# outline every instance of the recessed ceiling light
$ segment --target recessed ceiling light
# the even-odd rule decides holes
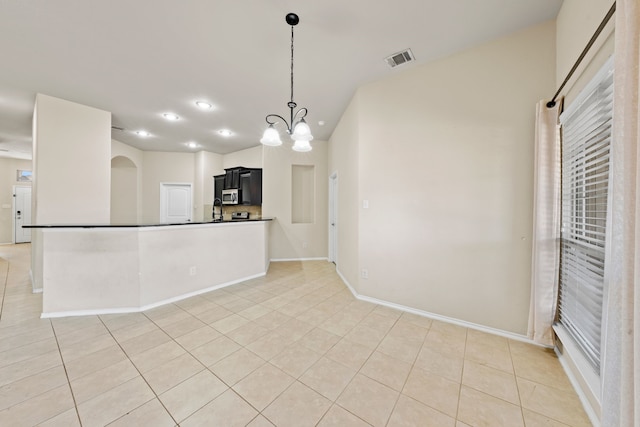
[[[168,120],[175,121],[179,119],[179,116],[173,113],[163,113],[163,117],[167,119]]]
[[[226,129],[221,129],[223,130],[219,130],[218,133],[223,136],[228,137],[232,135],[233,134],[230,130]]]
[[[325,125],[325,121],[321,121],[323,120],[319,121],[318,120],[318,124],[319,126],[323,126]]]
[[[212,104],[209,103],[204,101],[196,101],[195,104],[200,108],[204,110],[210,109],[212,108]]]
[[[189,148],[193,148],[192,149],[200,147],[199,146],[199,144],[195,142],[191,141],[184,144]]]
[[[140,130],[135,132],[138,136],[145,137],[151,136],[150,135],[150,133],[148,131],[142,130]]]

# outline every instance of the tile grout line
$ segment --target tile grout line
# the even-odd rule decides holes
[[[307,387],[324,398],[326,399],[326,396],[324,396],[317,391],[311,388],[305,384],[300,381],[299,382],[299,378],[303,376],[313,365],[309,367],[300,375],[297,378],[293,377],[286,372],[282,371],[281,369],[274,365],[268,360],[266,360],[264,364],[260,366],[263,366],[267,364],[268,364],[282,372],[286,375],[291,377],[295,380],[289,385],[280,393],[261,411],[256,408],[234,389],[232,385],[228,387],[237,395],[241,398],[249,405],[259,413],[253,418],[255,419],[259,415],[260,415],[271,422],[271,419],[264,414],[263,411],[267,409],[269,407],[281,396],[290,388],[297,382],[298,382],[305,387]],[[271,309],[272,311],[270,312],[277,312],[281,314],[286,316],[291,317],[291,319],[284,323],[279,325],[274,328],[268,330],[275,332],[275,329],[287,323],[292,320],[297,319],[297,315],[296,317],[290,316],[286,314],[283,313],[276,308],[277,309]],[[221,334],[229,339],[230,339],[238,344],[244,349],[248,351],[262,359],[263,358],[259,355],[255,353],[250,349],[240,343],[237,343],[236,341],[229,337],[224,333]],[[304,337],[313,331],[314,329],[318,328],[318,326],[314,326],[311,330],[306,333],[296,340],[286,346],[285,349],[289,347],[295,343],[299,341]],[[328,399],[331,403],[331,404],[327,410],[323,414],[318,422],[319,423],[334,404],[339,406],[334,399],[334,401],[332,401]],[[303,295],[300,296],[288,302],[287,304],[299,299],[307,295],[309,295],[316,291],[317,289],[315,290],[311,290]],[[329,299],[334,295],[337,293],[337,292],[329,296],[323,299],[323,300],[317,303],[312,307],[314,307]],[[320,353],[320,358],[321,358],[337,344],[337,343],[333,345],[323,353]],[[260,369],[260,367],[254,370],[246,375],[234,385],[238,384],[243,379],[247,377],[257,370],[258,369]],[[274,297],[278,297],[284,295],[294,289],[290,288],[287,292],[279,295],[274,295]],[[271,360],[278,355],[282,353],[283,350],[279,352],[271,358]],[[261,326],[257,323],[253,322],[253,320],[248,320],[253,323],[254,323],[259,326]],[[336,314],[337,314],[337,312],[332,314],[332,316]],[[341,337],[342,340],[345,337]],[[357,417],[357,415],[353,414],[353,415]],[[229,355],[224,358],[231,356]],[[337,400],[339,396],[335,399]],[[352,327],[350,330],[353,329]],[[350,413],[352,412],[347,411]],[[260,303],[255,303],[258,304]],[[304,322],[307,323],[309,322]],[[359,321],[358,324],[360,323]],[[233,331],[228,331],[231,332]],[[209,368],[208,366],[207,369]]]
[[[9,255],[9,259],[6,260],[7,264],[7,267],[4,279],[4,285],[2,295],[2,302],[0,305],[0,321],[2,320],[4,313],[4,307],[6,300],[6,293],[8,284],[9,272],[9,271],[11,267],[11,263],[9,260],[11,256],[12,255]]]
[[[430,323],[428,330],[427,328],[427,333],[423,339],[420,348],[416,354],[412,363],[411,362],[411,367],[407,376],[400,391],[393,408],[389,416],[385,425],[388,425],[400,399],[403,394],[402,392],[406,386],[410,375],[414,368],[417,360],[425,345],[426,339],[431,330],[432,323]],[[445,415],[447,415],[439,410],[428,405],[425,406],[429,406],[428,407]],[[402,316],[401,314],[397,321],[399,321]],[[409,396],[406,397],[413,399]],[[418,326],[417,324],[413,326]]]
[[[330,319],[340,313],[345,311],[346,307],[352,305],[354,301],[350,301],[347,305],[342,306],[343,298],[338,298],[339,292],[333,292],[330,296],[326,297],[320,292],[321,286],[305,286],[305,291],[301,294],[295,291],[297,288],[290,286],[292,282],[299,282],[304,285],[307,281],[312,280],[310,277],[305,278],[304,276],[297,277],[296,280],[286,280],[287,286],[278,278],[274,281],[272,286],[266,283],[264,285],[260,283],[261,288],[259,290],[262,292],[270,293],[276,289],[279,289],[284,292],[277,296],[287,295],[291,292],[298,297],[293,300],[288,302],[294,302],[298,300],[306,306],[308,311],[311,308],[330,300],[340,305],[340,308],[336,311],[332,312],[327,318],[323,316],[323,320],[320,322],[313,320],[307,323],[313,327],[307,331],[296,340],[282,347],[276,355],[271,357],[270,361],[264,362],[274,366],[271,361],[273,360],[286,349],[297,344],[299,348],[306,348],[315,352],[316,350],[303,346],[299,341],[314,331],[321,330],[334,335],[338,337],[338,341],[322,352],[317,353],[321,358],[327,356],[325,355],[339,343],[344,341],[359,344],[351,340],[351,338],[358,339],[358,335],[354,334],[349,338],[346,336],[352,333],[353,329],[359,326],[366,326],[372,329],[377,329],[374,323],[370,324],[374,326],[363,325],[367,318],[376,313],[375,308],[370,310],[355,323],[344,333],[339,335],[325,329],[319,327]],[[54,322],[48,321],[49,328],[51,328],[53,332],[53,337],[56,341],[55,342],[57,347],[58,353],[62,360],[63,369],[65,369],[66,382],[70,389],[75,410],[78,421],[82,426],[82,421],[79,417],[78,405],[75,399],[76,398],[70,383],[69,374],[67,371],[67,366],[62,356],[62,352],[60,342],[64,343],[66,338],[57,332],[64,332],[66,324],[61,324],[57,330]],[[435,330],[433,328],[433,323],[430,323],[427,333],[423,339],[419,349],[414,357],[410,367],[409,375],[405,379],[397,398],[396,398],[392,409],[389,416],[387,418],[386,424],[389,424],[391,418],[398,407],[398,403],[402,392],[408,381],[411,370],[420,368],[416,364],[422,351],[428,344],[426,340],[430,332]],[[362,372],[365,366],[371,359],[374,353],[378,352],[384,340],[390,335],[393,328],[401,322],[402,316],[401,314],[400,316],[396,317],[392,325],[383,336],[371,350],[371,352],[362,363],[354,375],[361,375],[384,386],[391,388],[392,387],[387,386],[379,381],[366,375]],[[518,377],[516,374],[514,366],[514,356],[513,349],[515,348],[510,339],[508,341],[509,355],[511,363],[513,378],[515,378],[517,388],[518,398],[522,420],[524,422],[524,408],[522,404],[523,394],[522,396],[523,391],[518,384]],[[155,327],[159,328],[162,332],[170,337],[172,341],[182,348],[188,354],[194,357],[191,353],[176,340],[180,337],[173,338],[173,336],[168,334],[165,328],[172,330],[170,327],[180,320],[161,327],[153,320],[145,314],[143,313],[145,319],[149,320]],[[460,381],[458,391],[459,395],[458,398],[456,412],[456,421],[460,415],[461,403],[461,392],[463,384],[463,380],[465,372],[471,372],[466,369],[471,367],[466,365],[467,358],[463,356],[463,362]],[[301,313],[297,313],[293,315],[282,312],[284,305],[274,309],[267,306],[263,306],[274,312],[280,313],[291,318],[290,319],[271,330],[276,330],[292,320],[299,320],[300,322],[304,322],[304,320],[300,320]],[[321,423],[323,419],[325,419],[331,407],[335,405],[339,408],[343,408],[335,402],[344,394],[345,389],[353,382],[353,378],[352,378],[334,400],[328,399],[331,404],[329,407],[319,419],[316,424]],[[298,380],[312,367],[307,367],[300,375],[296,375],[293,382],[286,387],[284,391],[269,402],[265,409],[271,406],[273,402],[280,398],[280,396],[292,387],[295,382],[298,382],[306,386],[302,381]],[[21,322],[30,319],[19,313],[14,317],[13,312],[4,312],[4,321],[8,313],[10,316],[9,321],[16,323],[13,321],[20,321],[15,325],[19,326]],[[106,327],[112,339],[114,339],[127,358],[130,363],[132,362],[131,358],[120,344],[115,338],[110,328],[106,326],[106,321],[101,317],[99,317],[100,322]],[[470,341],[471,336],[468,330],[465,333],[465,340],[463,350],[463,354],[467,355],[467,350],[469,350],[471,344],[473,344],[473,340]],[[241,348],[251,352],[247,347],[230,338],[227,334],[233,332],[233,330],[226,333],[222,333],[219,335],[230,339],[240,345],[239,349],[227,355],[220,360],[222,360],[233,355]],[[234,393],[238,395],[233,386],[229,386],[226,382],[220,379],[212,370],[215,363],[210,366],[211,367],[205,365],[200,362],[204,367],[206,369],[230,389]],[[470,386],[467,386],[484,395],[509,403],[513,404],[513,403],[502,398],[475,388]],[[132,363],[137,372],[143,379],[147,385],[152,391],[155,397],[159,400],[158,395],[150,386],[145,377],[136,366]],[[308,303],[315,300],[311,295],[317,293],[316,295],[321,295],[324,297],[313,304],[313,306],[307,307]],[[189,314],[190,316],[199,320],[197,316],[193,314],[187,309],[176,304],[177,308]],[[6,295],[7,292],[13,292],[13,288],[7,289],[6,281],[8,281],[9,269],[8,270],[5,280],[5,287],[2,292]],[[263,305],[259,302],[256,302],[244,296],[236,295],[234,292],[232,295],[238,298],[254,302],[255,305]],[[295,331],[297,336],[297,331],[301,331],[305,328],[298,328],[300,325],[292,325],[290,326],[295,329],[288,328],[287,331]],[[258,419],[262,416],[268,419],[262,412],[256,410],[257,413],[252,420]],[[530,380],[527,379],[528,375],[522,378],[532,382],[546,385],[546,383],[534,379]],[[219,397],[219,394],[206,404],[194,411],[194,413],[200,410],[205,406]],[[532,412],[542,416],[548,417],[551,419],[555,419],[557,417],[550,417],[549,416],[537,411],[532,411]],[[360,420],[361,418],[352,412],[344,408],[342,409]],[[360,313],[360,307],[355,304],[353,313]],[[161,404],[172,419],[175,422],[174,418],[164,405],[162,405],[162,401],[160,401]],[[229,310],[231,314],[239,315],[237,309],[233,309]],[[339,320],[338,323],[334,323],[334,328],[341,328]],[[48,418],[49,421],[67,411],[61,413]],[[215,330],[209,323],[202,321],[203,324]],[[259,300],[264,297],[261,295],[257,295],[256,293],[255,298]],[[312,318],[319,319],[320,312],[317,316],[307,317],[311,320]],[[242,396],[238,396],[252,408],[253,408]],[[25,305],[22,311],[26,312],[29,307]],[[366,330],[363,333],[365,337],[369,335]],[[156,320],[164,319],[165,316],[160,316]],[[116,419],[110,422],[110,423],[118,420],[123,417],[121,416]],[[547,385],[555,389],[556,389],[556,385]],[[432,409],[436,409],[424,403],[423,404]],[[3,314],[1,306],[0,308],[0,315]],[[191,417],[194,414],[191,414],[184,419]],[[331,311],[324,311],[325,315]],[[243,305],[242,304],[234,305],[234,307]],[[245,292],[244,289],[237,293]],[[310,389],[317,393],[311,386]],[[3,299],[3,305],[7,302]],[[5,309],[12,306],[4,306]],[[362,307],[362,313],[366,307]],[[250,319],[246,319],[250,322],[254,322]],[[335,296],[338,299],[332,300]],[[302,300],[300,299],[306,297],[308,298]],[[173,335],[178,335],[174,331]],[[185,335],[180,332],[180,336]],[[388,356],[394,359],[396,357]],[[293,313],[293,311],[289,311],[289,313]],[[169,312],[169,316],[173,315]],[[382,323],[382,319],[378,320]],[[269,291],[264,290],[269,288]],[[181,384],[185,379],[178,384]],[[89,342],[90,338],[86,341]],[[317,361],[312,364],[313,366]],[[253,295],[249,296],[253,298]],[[46,324],[44,325],[46,330]],[[346,325],[342,325],[343,328]],[[65,353],[66,351],[66,345],[65,347]],[[395,385],[395,382],[391,383]],[[148,403],[147,401],[143,405]],[[442,412],[437,410],[435,411]],[[20,307],[22,307],[21,303]],[[367,343],[366,347],[368,347]]]
[[[67,368],[58,339],[58,336],[52,321],[49,319],[49,323],[51,327],[56,343],[60,357],[67,381],[67,384],[73,401],[74,407],[79,424],[82,426],[82,421],[79,414],[78,404],[76,400],[75,394],[71,385],[71,382],[68,373]]]
[[[511,363],[513,371],[513,374],[514,380],[516,384],[516,388],[518,395],[519,406],[522,419],[523,426],[527,425],[526,424],[526,421],[524,415],[524,409],[521,394],[520,387],[517,380],[517,376],[515,370],[515,366],[513,361],[512,348],[510,340],[507,341],[507,342],[509,350],[509,356]]]
[[[340,395],[337,396],[335,400],[332,401],[325,396],[305,384],[299,380],[310,368],[316,364],[314,363],[306,369],[303,373],[298,376],[298,378],[294,378],[294,381],[288,386],[265,407],[263,411],[267,409],[269,407],[283,394],[297,382],[298,382],[305,387],[309,388],[310,389],[319,395],[331,402],[331,405],[327,409],[322,415],[316,424],[316,425],[320,423],[320,422],[326,415],[329,411],[333,405],[337,405],[341,407],[342,408],[337,402],[338,399]],[[319,325],[315,325],[312,329],[296,340],[288,345],[286,346],[289,347],[293,344],[299,341],[314,330],[315,329],[317,329]],[[323,357],[345,337],[341,335],[341,339],[330,347],[325,352],[320,354],[320,358],[318,360]],[[315,291],[310,291],[299,297],[293,300],[284,305],[286,305],[301,298],[314,292]],[[310,308],[312,308],[322,303],[331,298],[334,294],[330,296],[325,298],[320,302],[316,303],[315,305]],[[279,370],[290,376],[292,375],[290,375],[271,363],[270,361],[266,361],[266,364],[267,363]],[[272,420],[260,411],[258,411],[260,415],[261,415],[270,422],[272,422]],[[278,327],[273,328],[273,331],[279,327],[287,323],[288,321],[280,325],[276,326]],[[344,408],[343,409],[360,419],[362,419]],[[271,360],[272,359],[283,352],[281,351],[272,357]],[[277,310],[279,309],[276,309],[272,311],[277,311],[282,314],[287,315]],[[297,319],[297,317],[289,316],[293,319]],[[360,323],[364,318],[363,317],[356,325]],[[336,314],[338,312],[334,312],[331,317]],[[348,388],[348,383],[345,387],[345,390],[347,386]],[[353,328],[353,327],[349,330],[350,332]],[[250,351],[252,350],[248,349],[246,350]],[[249,373],[247,376],[250,375]],[[354,377],[355,379],[355,374]],[[349,383],[350,384],[351,380]]]
[[[385,334],[378,344],[373,349],[369,355],[360,367],[356,372],[349,382],[339,394],[334,401],[334,404],[337,405],[344,410],[362,420],[362,418],[352,412],[338,403],[337,402],[344,392],[349,386],[353,381],[353,379],[357,376],[373,354],[374,354],[383,341],[388,335],[391,330],[397,325],[402,315],[400,315],[394,322],[393,324]],[[343,339],[352,342],[352,341],[345,337],[349,333],[357,326],[361,324],[364,319],[370,315],[375,310],[375,306],[370,312],[359,321],[350,329],[345,334],[338,342],[331,347],[332,349],[336,345]],[[385,426],[387,425],[401,395],[401,391],[400,391],[395,401],[392,409],[387,418],[385,422]],[[360,375],[362,375],[382,385],[391,389],[390,387],[386,385],[381,383],[375,379],[371,378],[363,373]],[[325,354],[330,350],[329,348]],[[414,362],[415,364],[415,357]],[[406,378],[405,383],[406,385]]]
[[[465,369],[466,354],[468,339],[468,329],[465,328],[465,343],[463,352],[462,373],[461,371],[460,382],[458,392],[458,401],[456,407],[456,414],[455,418],[456,424],[459,420],[460,410],[460,405],[462,394],[463,381],[464,377]]]
[[[161,405],[169,415],[176,425],[180,425],[173,416],[165,406],[155,391],[148,382],[142,373],[131,359],[129,355],[121,345],[119,341],[113,336],[112,332],[101,317],[97,316],[101,323],[107,330],[120,349],[125,355],[127,359],[138,373],[145,383],[149,388],[155,397]],[[127,413],[122,415],[108,423],[111,424],[127,415],[131,412],[145,405],[154,399],[150,399]]]

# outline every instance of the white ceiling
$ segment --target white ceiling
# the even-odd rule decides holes
[[[222,154],[256,146],[266,125],[265,116],[270,112],[288,117],[290,49],[290,28],[283,18],[289,11],[300,15],[300,23],[295,29],[295,99],[299,106],[309,108],[307,119],[316,140],[328,140],[357,86],[556,17],[563,0],[377,0],[108,0],[0,0],[0,155],[30,158],[31,126],[35,93],[43,93],[112,112],[112,125],[126,129],[112,132],[113,138],[143,150],[168,151],[191,151],[183,143],[195,140],[205,150]],[[384,63],[385,56],[410,47],[417,62],[391,69]],[[215,107],[208,112],[194,106],[196,100],[210,101]],[[166,111],[180,115],[178,122],[169,122],[161,116]],[[235,133],[227,139],[216,132],[226,127]],[[146,129],[153,135],[142,139],[132,131]]]

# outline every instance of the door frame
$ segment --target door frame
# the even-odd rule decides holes
[[[336,171],[331,174],[329,178],[328,223],[328,261],[337,265],[338,255],[338,172]]]
[[[16,237],[17,229],[16,214],[17,206],[16,202],[17,196],[17,188],[29,188],[32,198],[33,192],[32,186],[28,185],[13,185],[12,192],[13,197],[12,198],[12,243],[16,245]],[[28,223],[31,224],[31,217]],[[28,243],[27,241],[23,243]],[[31,242],[31,240],[28,241]],[[24,242],[19,242],[22,243]]]
[[[166,200],[165,186],[182,186],[189,187],[190,194],[189,207],[189,218],[186,222],[192,222],[193,218],[193,183],[185,182],[160,182],[160,187],[159,202],[160,208],[159,223],[166,223],[166,218],[164,218],[166,210],[167,198]]]

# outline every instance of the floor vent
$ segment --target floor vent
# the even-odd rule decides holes
[[[384,59],[391,68],[392,68],[405,63],[413,61],[415,59],[410,49],[408,49],[395,53]]]

